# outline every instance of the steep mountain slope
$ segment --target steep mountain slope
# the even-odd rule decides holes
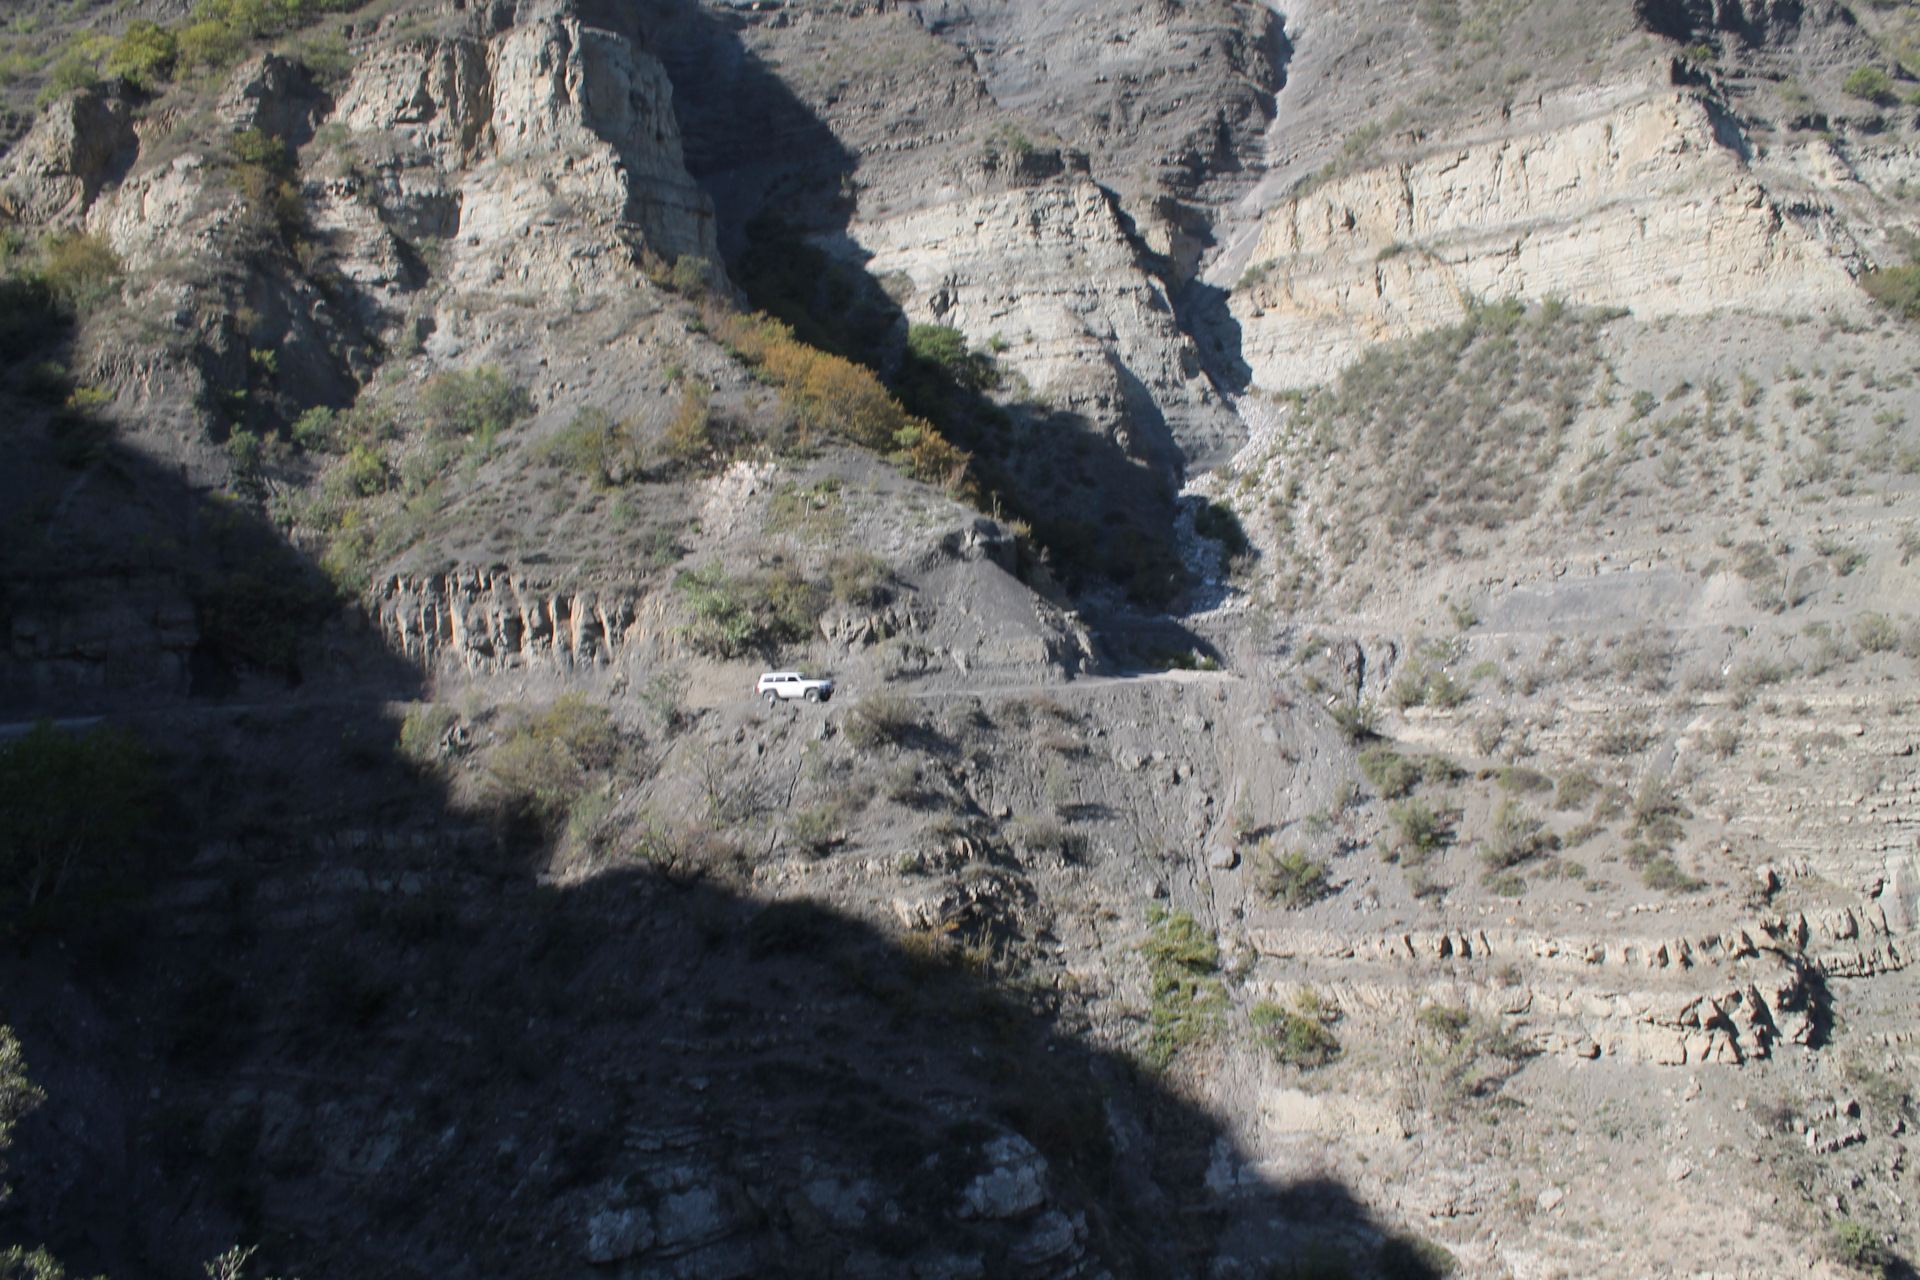
[[[78,1274],[187,1276],[235,1246],[249,1275],[1052,1276],[1903,1274],[1913,1258],[1911,952],[1920,909],[1909,706],[1919,645],[1912,336],[1910,14],[1904,7],[1361,3],[1282,13],[1249,3],[490,0],[26,6],[6,32],[0,422],[7,443],[0,669],[0,1006],[42,1103],[0,1052],[0,1133],[13,1132],[4,1240],[48,1247]],[[762,706],[749,691],[768,665],[832,673],[832,701]]]

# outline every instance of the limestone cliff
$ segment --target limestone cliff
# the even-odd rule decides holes
[[[853,222],[848,235],[871,255],[866,269],[894,285],[911,320],[959,327],[975,345],[1000,350],[1002,363],[1021,374],[1049,402],[1107,430],[1133,456],[1155,460],[1212,455],[1237,434],[1237,424],[1204,373],[1190,339],[1180,332],[1162,283],[1145,270],[1108,194],[1089,180],[967,197],[880,220]]]
[[[1541,104],[1532,114],[1540,127],[1462,144],[1340,178],[1297,194],[1266,213],[1246,282],[1231,304],[1243,330],[1245,358],[1259,384],[1277,389],[1322,381],[1377,341],[1413,334],[1460,319],[1467,297],[1558,297],[1573,303],[1626,308],[1641,318],[1695,315],[1726,309],[1790,313],[1862,305],[1850,277],[1863,266],[1860,251],[1826,199],[1776,169],[1763,175],[1736,126],[1705,98],[1667,89],[1629,96],[1618,89],[1587,92],[1575,100]],[[1600,109],[1565,119],[1595,101]]]

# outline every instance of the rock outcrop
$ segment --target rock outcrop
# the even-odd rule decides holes
[[[0,217],[24,224],[59,225],[76,223],[105,184],[127,170],[139,148],[130,105],[123,97],[91,88],[74,91],[55,101],[21,142],[0,161]]]
[[[372,164],[351,168],[322,192],[315,223],[355,249],[346,272],[386,293],[397,283],[393,254],[382,247],[386,235],[447,241],[446,278],[455,289],[500,289],[532,294],[607,293],[629,288],[629,243],[669,261],[685,254],[717,262],[711,205],[684,168],[670,85],[658,61],[617,33],[587,26],[571,16],[555,15],[514,26],[491,40],[463,37],[393,47],[364,61],[340,98],[332,121],[350,130]],[[389,232],[370,235],[371,212]]]
[[[883,281],[897,281],[897,298],[913,321],[956,326],[978,347],[994,346],[1002,363],[1020,373],[1048,402],[1109,433],[1131,456],[1157,462],[1217,455],[1228,442],[1237,443],[1239,426],[1203,371],[1192,341],[1180,332],[1163,286],[1144,269],[1110,196],[1092,181],[1079,180],[978,195],[848,228],[850,237],[871,255],[865,269]]]
[[[1280,389],[1326,379],[1371,344],[1458,321],[1470,298],[1558,297],[1572,303],[1628,308],[1641,318],[1702,314],[1724,309],[1798,312],[1861,305],[1850,278],[1864,264],[1834,209],[1781,172],[1761,176],[1737,127],[1704,98],[1663,89],[1629,96],[1616,89],[1536,108],[1536,129],[1432,151],[1421,157],[1335,179],[1291,198],[1266,213],[1247,282],[1231,303],[1244,335],[1244,355],[1257,383]],[[1602,108],[1561,124],[1549,121],[1597,98]]]
[[[1768,1056],[1778,1041],[1805,1044],[1812,1033],[1813,974],[1793,951],[1787,922],[1774,921],[1772,932],[1757,922],[1699,936],[1566,938],[1482,930],[1451,933],[1420,931],[1355,938],[1288,929],[1251,929],[1247,940],[1257,954],[1284,959],[1308,957],[1342,975],[1334,984],[1356,1008],[1405,1017],[1430,997],[1431,966],[1446,965],[1455,982],[1468,983],[1468,1006],[1509,1023],[1544,1051],[1591,1058],[1603,1055],[1673,1065],[1691,1062],[1733,1065]]]
[[[570,589],[501,567],[469,567],[427,576],[393,577],[369,592],[369,603],[379,628],[395,651],[426,667],[448,658],[470,673],[529,668],[565,671],[581,666],[606,665],[619,659],[630,647],[666,631],[663,606],[637,591]]]

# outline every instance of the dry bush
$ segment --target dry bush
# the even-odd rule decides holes
[[[1641,628],[1618,640],[1612,647],[1610,666],[1617,679],[1645,691],[1655,692],[1666,690],[1675,654],[1675,641],[1669,633]]]
[[[846,718],[843,729],[849,743],[859,750],[870,750],[901,741],[918,723],[918,714],[913,704],[903,696],[877,691],[861,699],[852,709]]]
[[[1546,829],[1544,821],[1537,816],[1527,812],[1511,799],[1502,804],[1496,814],[1493,829],[1483,842],[1482,859],[1492,872],[1506,871],[1542,853],[1559,847],[1559,837]]]
[[[1362,773],[1383,799],[1399,799],[1410,793],[1423,777],[1421,767],[1383,743],[1362,750],[1359,757],[1359,766]]]
[[[872,370],[798,342],[790,328],[765,314],[746,315],[728,314],[714,321],[714,334],[739,359],[781,390],[783,403],[803,429],[841,438],[884,454],[910,476],[955,491],[971,491],[968,455],[951,444],[929,423],[906,412]]]
[[[577,694],[564,695],[544,711],[519,714],[486,756],[484,769],[486,798],[503,812],[551,823],[564,816],[584,788],[590,774],[611,764],[619,750],[619,738],[606,709]]]

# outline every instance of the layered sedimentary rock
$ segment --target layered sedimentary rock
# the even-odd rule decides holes
[[[1851,278],[1862,264],[1858,250],[1833,210],[1816,196],[1780,194],[1797,186],[1782,175],[1761,175],[1747,162],[1748,145],[1734,124],[1695,94],[1668,90],[1646,93],[1571,122],[1448,148],[1329,181],[1266,212],[1248,280],[1232,301],[1248,362],[1259,385],[1284,388],[1322,380],[1374,343],[1458,321],[1469,298],[1558,297],[1573,303],[1627,308],[1642,318],[1704,314],[1724,309],[1797,312],[1862,305]]]
[[[994,346],[1003,364],[1017,371],[1057,409],[1067,410],[1110,433],[1132,456],[1150,459],[1207,456],[1238,436],[1238,425],[1203,372],[1191,340],[1181,333],[1162,285],[1144,270],[1107,192],[1082,179],[977,195],[872,222],[855,222],[848,234],[872,255],[865,268],[891,287],[912,321],[956,326],[977,346]]]
[[[466,288],[603,292],[624,286],[622,239],[634,240],[667,262],[685,254],[717,261],[711,205],[684,169],[670,86],[657,60],[619,35],[558,14],[516,26],[487,42],[462,37],[398,47],[363,63],[340,100],[333,120],[365,140],[373,171],[353,173],[327,188],[322,223],[353,232],[356,203],[375,205],[383,221],[404,236],[447,238],[451,284]]]
[[[1451,932],[1413,931],[1351,939],[1293,929],[1251,929],[1247,940],[1258,954],[1288,959],[1311,958],[1330,974],[1345,1003],[1377,1011],[1406,1011],[1431,999],[1426,987],[1434,965],[1446,966],[1452,983],[1467,982],[1470,1007],[1503,1020],[1543,1050],[1581,1057],[1616,1056],[1629,1061],[1738,1065],[1753,1057],[1766,1057],[1780,1041],[1804,1044],[1812,1033],[1813,988],[1808,967],[1798,954],[1791,921],[1773,919],[1691,937],[1594,936],[1575,938],[1480,930]]]

